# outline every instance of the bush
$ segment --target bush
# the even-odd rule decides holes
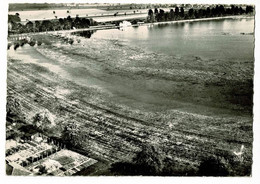
[[[40,46],[42,45],[42,42],[41,41],[37,41],[37,45]]]
[[[118,162],[113,164],[112,163],[110,170],[113,174],[117,176],[117,175],[132,176],[139,175],[137,166],[132,163],[126,162]]]
[[[210,157],[208,158],[203,160],[200,165],[199,168],[198,175],[201,176],[225,176],[229,175],[229,172],[227,168],[223,162],[218,158],[214,157]]]
[[[14,45],[14,49],[15,51],[18,47],[19,49],[20,44],[19,46],[19,43],[17,43]]]
[[[24,122],[25,120],[25,115],[24,115],[22,106],[20,100],[12,96],[7,96],[6,113],[6,119],[10,121],[15,121]]]
[[[137,153],[135,157],[133,158],[131,163],[127,162],[119,162],[111,165],[111,167],[110,171],[116,175],[135,175],[152,176],[161,175],[162,170],[163,166],[162,157],[159,150],[155,146],[151,145],[147,144],[149,145],[144,145],[141,152]]]
[[[30,40],[29,45],[33,47],[36,43],[35,41],[31,41]]]
[[[41,112],[36,113],[33,117],[32,119],[33,125],[33,126],[38,127],[36,128],[40,131],[44,131],[50,133],[52,133],[54,130],[56,124],[55,123],[55,116],[46,109],[47,110],[45,110]]]
[[[162,161],[163,159],[158,148],[152,145],[148,145],[150,144],[143,146],[142,151],[137,154],[133,159],[134,164],[138,166],[138,171],[140,175],[159,175],[161,172],[163,167],[163,163]]]
[[[69,44],[73,45],[72,44],[74,43],[74,40],[73,39],[69,39]]]

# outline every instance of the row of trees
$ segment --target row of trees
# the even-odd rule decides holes
[[[183,7],[179,8],[180,7],[175,7],[175,10],[171,9],[167,12],[162,9],[159,9],[155,8],[154,11],[151,9],[149,9],[148,14],[147,21],[150,22],[156,22],[167,21],[178,20],[189,19],[200,18],[217,17],[235,15],[249,14],[254,12],[254,7],[252,6],[246,6],[246,10],[241,7],[236,6],[232,5],[231,6],[230,8],[226,8],[222,5],[216,5],[216,7],[211,8],[209,7],[205,9],[194,9],[192,8],[187,11],[185,11]]]
[[[96,25],[97,24],[93,19],[81,18],[77,16],[76,18],[72,18],[69,16],[66,18],[61,18],[53,20],[49,20],[37,21],[33,22],[29,21],[24,25],[20,23],[20,19],[19,14],[15,14],[17,15],[8,15],[9,31],[9,33],[20,33],[39,32],[51,31],[60,30],[69,30],[75,28],[77,29],[82,28],[87,28],[90,26]]]
[[[132,175],[155,176],[228,176],[228,170],[222,162],[217,158],[213,157],[203,160],[198,168],[190,166],[186,166],[177,164],[173,159],[169,157],[165,157],[159,149],[152,145],[144,145],[141,151],[133,158],[131,162],[118,162],[111,165],[110,171],[115,175]]]
[[[110,170],[112,174],[117,175],[132,175],[155,176],[247,176],[251,174],[251,169],[250,165],[246,165],[242,162],[236,160],[233,156],[229,155],[225,157],[215,156],[211,156],[203,158],[200,162],[199,166],[181,165],[172,157],[166,156],[157,146],[147,144],[142,146],[142,150],[138,153],[133,158],[131,162],[119,162],[112,164]]]

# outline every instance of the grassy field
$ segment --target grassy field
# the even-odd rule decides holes
[[[75,18],[77,14],[80,17],[86,17],[91,16],[89,17],[98,16],[109,16],[113,19],[115,13],[119,12],[119,15],[125,17],[125,12],[129,17],[135,10],[136,15],[132,15],[131,17],[135,16],[140,17],[142,14],[142,17],[147,17],[147,15],[148,9],[143,9],[137,10],[133,9],[129,10],[105,10],[93,8],[90,8],[86,9],[69,9],[69,12],[67,12],[67,9],[60,9],[40,10],[19,11],[9,11],[8,14],[14,15],[19,12],[19,18],[20,16],[22,22],[28,20],[32,21],[37,20],[52,19],[61,18],[66,18],[69,16]],[[96,19],[98,20],[102,18],[102,17],[98,18]]]

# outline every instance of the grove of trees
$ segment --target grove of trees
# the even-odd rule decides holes
[[[69,16],[66,18],[62,18],[50,20],[37,21],[33,22],[29,21],[24,25],[20,22],[21,20],[18,13],[15,15],[8,15],[9,30],[9,34],[14,33],[20,33],[39,32],[51,31],[60,30],[69,30],[75,28],[77,29],[82,28],[87,28],[90,26],[96,25],[97,24],[93,19],[81,18],[77,16],[75,17],[77,18],[72,18]]]
[[[226,8],[222,5],[215,5],[217,6],[210,8],[209,6],[205,9],[195,9],[191,8],[187,11],[185,12],[183,7],[175,7],[175,9],[170,9],[170,11],[166,11],[162,9],[159,9],[159,11],[156,7],[154,10],[150,9],[149,8],[147,20],[149,22],[160,22],[165,21],[182,20],[189,19],[202,18],[217,17],[235,15],[250,14],[254,12],[254,7],[252,6],[246,6],[246,9],[233,5],[232,4],[230,8]]]
[[[235,15],[250,14],[254,12],[254,6],[248,6],[244,9],[238,6],[232,5],[228,8],[226,8],[222,5],[217,5],[214,7],[210,7],[199,9],[192,8],[187,11],[185,11],[183,7],[176,7],[167,11],[163,9],[159,9],[155,8],[155,10],[149,9],[148,13],[147,22],[157,22],[179,20],[200,18],[217,17]],[[9,34],[14,33],[19,33],[40,32],[60,30],[69,30],[75,28],[79,29],[80,28],[87,28],[90,26],[97,25],[97,23],[91,19],[85,18],[81,18],[77,16],[73,18],[69,16],[66,18],[60,18],[56,17],[56,19],[50,20],[36,21],[34,22],[28,21],[24,26],[21,22],[19,12],[14,15],[8,15]]]
[[[156,145],[144,144],[141,151],[136,154],[133,158],[131,162],[119,162],[112,164],[110,170],[113,175],[130,175],[157,176],[192,176],[196,175],[196,171],[193,167],[185,166],[181,166],[174,161],[174,159],[169,157],[165,155],[165,153],[161,150]]]
[[[131,176],[135,175],[152,176],[249,176],[251,172],[251,166],[235,159],[234,155],[230,154],[225,155],[221,156],[213,155],[205,155],[205,157],[198,161],[200,162],[198,166],[193,165],[189,164],[182,164],[174,159],[175,155],[166,155],[163,151],[158,148],[158,145],[151,145],[148,143],[142,145],[141,151],[134,156],[131,161],[125,162],[117,162],[112,164],[110,168],[111,175],[118,175]]]
[[[119,162],[112,164],[110,171],[116,175],[141,175],[145,176],[160,175],[162,171],[163,167],[163,157],[159,149],[156,147],[152,145],[146,144],[148,145],[143,145],[142,150],[138,153],[136,155],[132,160],[131,162]]]

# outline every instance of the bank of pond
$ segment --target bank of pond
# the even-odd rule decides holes
[[[205,9],[195,9],[191,8],[185,12],[183,7],[175,7],[175,9],[170,9],[168,12],[163,9],[159,9],[155,8],[154,10],[150,9],[149,8],[147,18],[143,21],[146,23],[160,22],[169,21],[184,20],[204,18],[217,17],[222,17],[234,15],[250,15],[254,14],[254,6],[246,6],[245,10],[244,8],[233,5],[229,8],[227,8],[222,5],[217,5],[214,7],[208,7]],[[14,14],[16,15],[8,15],[8,35],[15,34],[27,33],[36,32],[41,32],[63,30],[67,30],[76,29],[87,28],[91,26],[102,25],[102,24],[95,21],[91,18],[75,16],[75,17],[68,16],[67,18],[60,18],[56,17],[55,19],[49,20],[38,20],[33,22],[29,20],[24,24],[22,24],[21,19],[19,13]],[[134,18],[130,20],[132,24],[137,24],[137,22],[141,20]],[[119,25],[120,21],[107,21],[116,25]]]

